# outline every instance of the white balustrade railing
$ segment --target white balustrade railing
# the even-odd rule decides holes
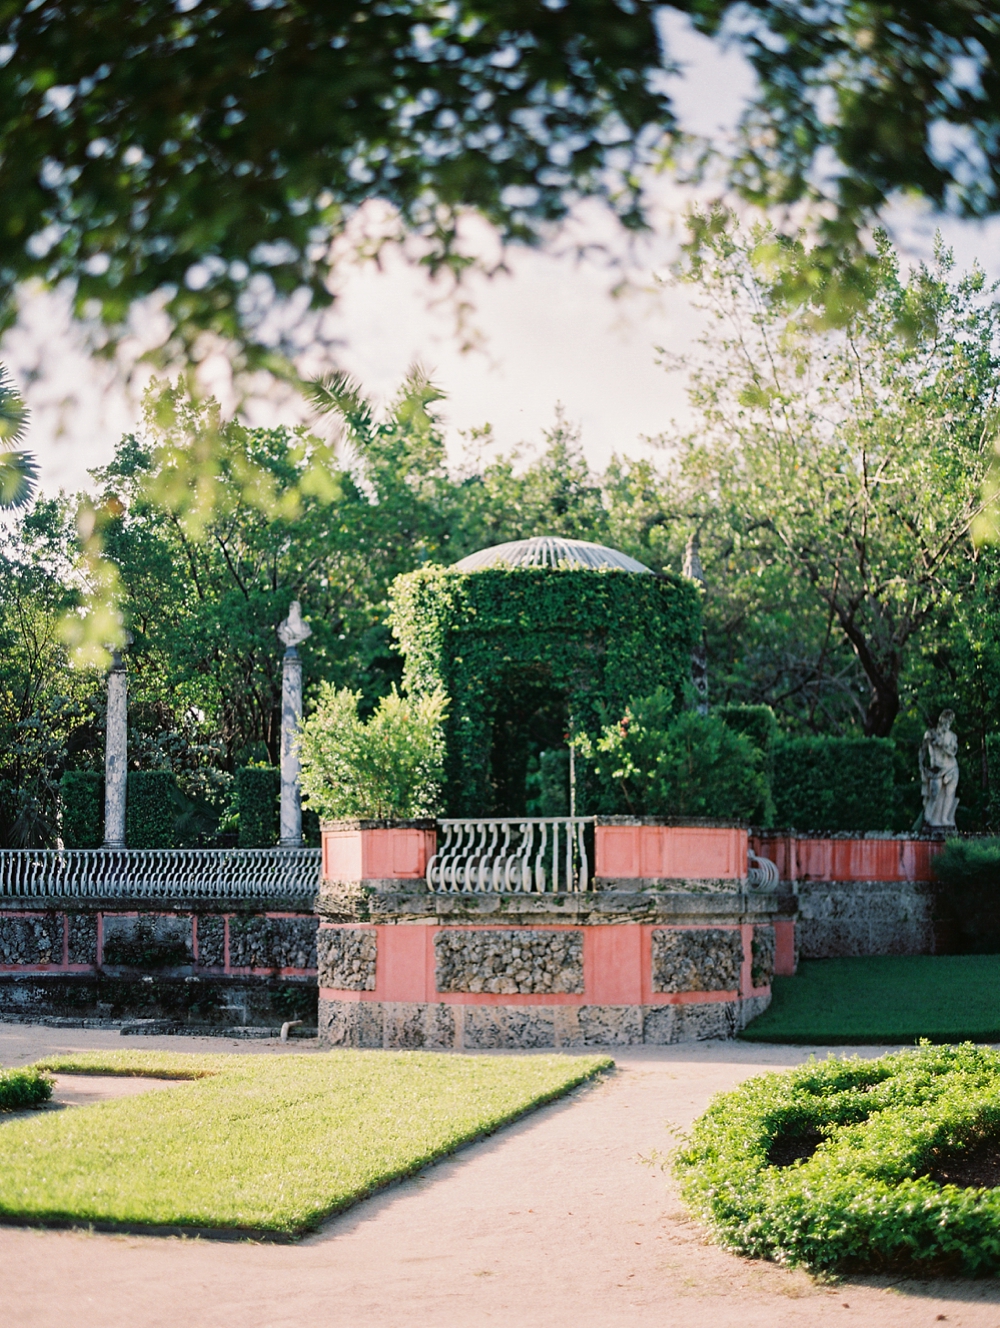
[[[232,849],[126,849],[0,850],[0,898],[35,898],[240,899],[293,898],[308,903],[317,894],[320,870],[320,848]]]
[[[539,818],[504,818],[439,820],[438,849],[427,866],[426,881],[430,891],[448,893],[513,892],[582,892],[592,887],[584,828],[594,823],[593,818],[575,817]]]
[[[779,871],[777,865],[770,859],[761,857],[748,849],[748,868],[747,883],[749,888],[764,889],[772,889],[779,884]]]

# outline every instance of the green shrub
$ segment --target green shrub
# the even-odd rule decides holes
[[[258,848],[273,847],[279,840],[280,770],[271,766],[249,766],[236,771],[236,803],[239,822],[239,846],[243,848]]]
[[[442,691],[416,697],[402,697],[395,691],[383,698],[367,723],[359,718],[357,708],[361,694],[326,683],[321,685],[315,712],[303,722],[300,733],[301,786],[310,806],[322,819],[408,819],[438,814],[445,770],[443,726],[448,702]]]
[[[50,1100],[52,1093],[52,1079],[48,1074],[34,1067],[26,1067],[6,1070],[0,1069],[0,1111],[15,1110],[29,1108]]]
[[[767,705],[733,705],[716,707],[712,713],[724,722],[728,727],[745,736],[765,755],[765,772],[770,780],[773,774],[773,748],[778,736],[777,722],[772,708]]]
[[[66,848],[94,848],[102,846],[104,834],[104,776],[98,771],[71,771],[64,772],[60,782],[61,822],[61,837]]]
[[[807,831],[836,831],[844,832],[891,831],[894,812],[894,749],[890,740],[823,737],[781,739],[774,746],[774,771],[772,783],[776,825]]]
[[[937,902],[943,915],[954,924],[959,938],[959,946],[964,952],[986,954],[1000,953],[1000,838],[974,840],[949,840],[934,861],[934,873],[942,888]]]
[[[914,1272],[988,1273],[1000,1269],[1000,1191],[981,1178],[982,1154],[1000,1140],[1000,1053],[968,1043],[958,1047],[928,1047],[890,1054],[875,1061],[830,1059],[750,1080],[734,1091],[715,1098],[675,1160],[684,1198],[711,1226],[722,1244],[742,1254],[820,1269],[908,1269]]]
[[[1000,733],[991,733],[986,736],[985,745],[988,790],[987,819],[991,828],[1000,829]]]
[[[173,847],[175,843],[174,823],[179,811],[178,788],[174,774],[165,770],[130,771],[127,776],[126,805],[126,843],[129,848],[160,848]]]
[[[605,727],[596,744],[583,737],[577,742],[592,766],[593,775],[605,793],[607,810],[636,815],[751,820],[765,825],[770,819],[771,809],[768,785],[763,769],[764,754],[745,736],[736,732],[715,715],[701,716],[691,710],[674,717],[672,695],[660,688],[650,696],[631,700],[621,721]]]

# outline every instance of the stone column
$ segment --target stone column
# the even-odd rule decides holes
[[[302,665],[297,646],[311,635],[311,628],[302,620],[299,601],[291,603],[288,618],[277,629],[279,637],[286,646],[283,662],[280,776],[281,781],[279,847],[300,847],[302,842],[300,789],[299,784],[300,765],[295,743],[302,714]]]
[[[696,705],[697,713],[704,716],[708,714],[709,706],[709,687],[707,646],[703,629],[700,638],[694,647],[691,657],[691,671],[692,681],[697,699]],[[700,531],[695,531],[689,538],[686,545],[682,568],[682,574],[696,582],[703,592],[706,588],[706,581],[700,557]]]
[[[125,848],[125,829],[127,766],[127,678],[125,665],[119,650],[115,648],[107,685],[106,748],[105,771],[105,830],[103,848]]]
[[[280,847],[299,847],[302,841],[301,824],[301,806],[299,782],[300,764],[294,744],[302,711],[302,664],[298,651],[293,645],[286,649],[283,660],[280,776],[281,781],[280,804]]]

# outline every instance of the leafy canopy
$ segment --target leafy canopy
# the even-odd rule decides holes
[[[165,289],[169,315],[188,337],[207,327],[239,340],[253,333],[253,303],[262,278],[282,295],[304,288],[320,304],[328,301],[329,244],[353,210],[372,197],[392,204],[401,228],[425,236],[433,264],[457,263],[456,232],[461,209],[475,208],[511,239],[532,240],[544,224],[564,215],[575,196],[601,195],[628,226],[639,224],[636,168],[670,118],[665,99],[652,85],[660,54],[651,7],[592,0],[567,6],[523,0],[441,6],[417,0],[394,4],[316,0],[157,4],[142,0],[58,0],[42,5],[0,3],[0,236],[0,303],[27,277],[75,281],[78,311],[94,300],[106,322],[121,323],[134,300]]]
[[[304,289],[320,305],[328,300],[329,242],[364,201],[382,198],[395,210],[400,229],[424,236],[432,265],[464,266],[458,232],[462,212],[473,208],[509,239],[532,241],[580,197],[601,196],[628,227],[642,224],[642,166],[681,160],[667,74],[675,69],[656,19],[664,9],[686,14],[701,33],[742,49],[758,78],[734,144],[715,143],[726,185],[757,204],[787,207],[805,202],[817,220],[820,243],[793,277],[803,295],[824,283],[837,298],[856,299],[865,264],[855,264],[859,231],[895,193],[912,192],[967,215],[985,216],[999,209],[1000,31],[990,5],[797,3],[787,0],[677,0],[666,6],[610,0],[487,0],[453,3],[299,0],[151,3],[147,0],[51,0],[43,5],[4,0],[0,8],[0,303],[12,319],[16,286],[30,278],[75,282],[76,307],[121,325],[133,301],[161,291],[187,345],[205,327],[245,342],[257,337],[261,283],[283,295]]]

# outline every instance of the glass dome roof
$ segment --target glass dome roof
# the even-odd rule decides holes
[[[616,550],[594,543],[557,537],[540,536],[524,540],[504,543],[478,551],[454,564],[451,569],[458,572],[469,572],[502,566],[517,567],[528,566],[556,568],[562,566],[592,570],[618,570],[636,573],[652,574],[650,569],[634,559]]]

